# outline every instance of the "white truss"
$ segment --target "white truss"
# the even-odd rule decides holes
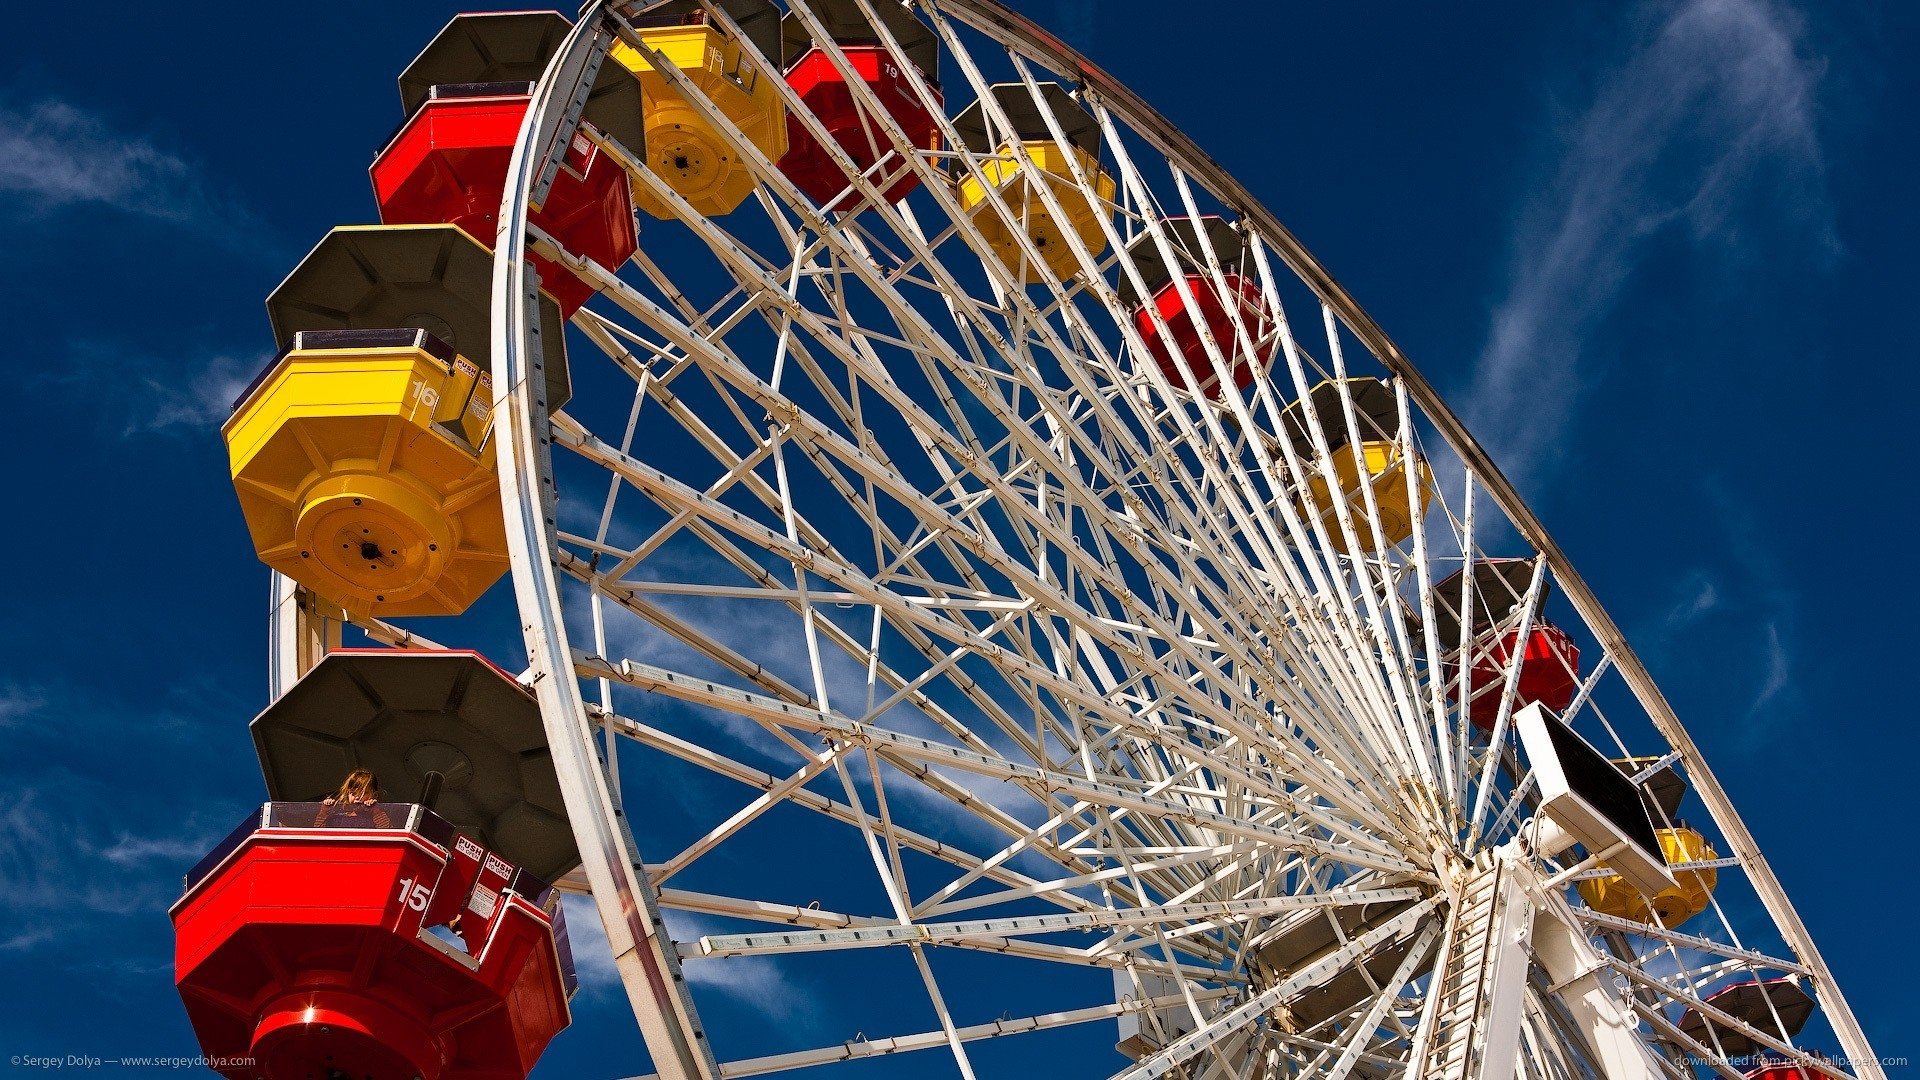
[[[1469,1066],[1536,1077],[1679,1073],[1681,1055],[1712,1055],[1676,1026],[1683,1007],[1746,1028],[1700,1000],[1737,974],[1803,979],[1861,1078],[1883,1075],[1808,936],[1731,805],[1617,629],[1497,469],[1388,338],[1274,218],[1138,98],[994,0],[911,0],[941,44],[945,98],[881,23],[878,42],[940,122],[942,150],[917,146],[856,77],[849,84],[886,158],[866,177],[843,158],[853,209],[823,213],[632,28],[637,5],[596,0],[545,74],[514,158],[496,251],[494,355],[499,457],[530,669],[595,900],[659,1077],[742,1077],[924,1050],[975,1076],[969,1045],[1132,1016],[1151,1048],[1119,1076],[1466,1076]],[[1573,863],[1527,856],[1512,873],[1554,887],[1533,899],[1504,892],[1489,868],[1525,849],[1534,785],[1509,732],[1520,666],[1506,663],[1490,738],[1466,719],[1468,631],[1441,641],[1435,587],[1492,557],[1534,559],[1525,597],[1501,627],[1521,635],[1549,616],[1578,645],[1582,680],[1567,719],[1610,755],[1665,756],[1701,798],[1724,898],[1684,931],[1621,921],[1569,902]],[[576,95],[617,39],[652,60],[755,174],[756,195],[731,216],[702,218],[625,146],[593,136],[676,221],[648,222],[629,266],[593,265],[525,223],[528,201],[577,115]],[[894,992],[924,995],[938,1029],[738,1059],[702,1023],[681,965],[897,949],[913,972]],[[1092,245],[1065,231],[1077,272],[1054,282],[1030,241],[1005,265],[980,228],[1095,197],[1089,160],[1014,206],[988,182],[985,206],[963,212],[952,182],[997,162],[1037,168],[1019,139],[969,151],[946,116],[977,97],[992,131],[1012,129],[989,84],[1023,86],[1063,143],[1040,86],[1065,81],[1098,129],[1097,165],[1115,180]],[[690,884],[749,837],[802,819],[854,839],[873,864],[874,911],[826,911],[766,880],[755,897],[729,896]],[[1382,378],[1394,396],[1396,453],[1432,465],[1436,489],[1320,501],[1364,423],[1347,383],[1328,416],[1307,395],[1323,379]],[[572,323],[573,405],[550,417],[538,399],[528,250],[556,259],[601,293]],[[1087,996],[1012,1020],[936,976],[950,950],[1087,973]],[[1229,304],[1227,341],[1198,324],[1209,371],[1162,371],[1148,338],[1179,354],[1173,326],[1128,304],[1156,268],[1190,309],[1235,275],[1258,292],[1257,316]],[[648,833],[649,771],[671,766],[740,785],[740,799],[695,834],[663,844]],[[277,680],[328,644],[288,589],[276,595]],[[803,129],[833,148],[820,122],[749,43],[749,62]],[[1167,222],[1213,213],[1239,228],[1245,252],[1219,251],[1205,229],[1184,240]],[[1284,972],[1262,974],[1257,956],[1325,928],[1329,944]],[[853,68],[804,0],[787,0],[838,71]],[[672,941],[673,911],[741,927]],[[1635,1016],[1625,1049],[1593,1035],[1599,1017]],[[399,647],[433,647],[411,629],[368,623],[368,635]],[[1533,954],[1489,935],[1532,917]],[[1810,1063],[1791,1041],[1745,1029],[1758,1042]],[[897,205],[879,194],[905,176],[919,189]],[[1396,510],[1415,524],[1396,544],[1383,520]],[[1474,574],[1460,574],[1459,608],[1472,610]],[[1232,372],[1248,356],[1259,370],[1243,390]]]

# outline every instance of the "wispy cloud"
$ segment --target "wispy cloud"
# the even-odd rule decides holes
[[[1812,245],[1824,257],[1836,251],[1815,114],[1815,93],[1823,65],[1805,56],[1797,20],[1770,0],[1687,0],[1651,8],[1650,31],[1619,67],[1602,79],[1591,101],[1564,132],[1556,173],[1519,216],[1507,293],[1494,309],[1487,341],[1466,399],[1466,417],[1508,471],[1523,483],[1550,469],[1579,393],[1597,377],[1582,370],[1583,341],[1608,317],[1650,238],[1677,229],[1696,247],[1746,249],[1774,230],[1747,227],[1757,220],[1788,223],[1795,245]]]
[[[43,100],[23,110],[0,108],[0,192],[43,208],[82,205],[102,205],[126,212],[178,222],[189,222],[217,215],[219,202],[207,189],[195,166],[147,140],[116,130],[101,118],[62,101]]]
[[[226,355],[215,355],[202,366],[174,380],[150,376],[141,379],[148,393],[146,406],[133,412],[124,430],[123,435],[177,431],[195,432],[216,427],[230,415],[233,402],[269,359],[263,356],[239,359]]]
[[[67,363],[33,378],[38,382],[63,386],[87,395],[92,412],[113,433],[123,438],[156,435],[201,435],[221,424],[230,414],[232,403],[270,359],[270,353],[238,357],[227,351],[207,349],[198,357],[164,359],[150,355],[140,346],[117,341],[81,340],[71,343]]]
[[[693,960],[683,963],[683,975],[697,988],[718,993],[773,1019],[790,1022],[799,1017],[799,1004],[809,998],[791,980],[772,957],[743,957],[739,958]],[[591,994],[619,993],[619,978],[599,916],[591,897],[572,895],[563,897],[570,943],[582,991]],[[668,931],[677,941],[697,940],[700,936],[728,932],[719,923],[680,911],[667,912]]]
[[[1757,538],[1767,531],[1719,482],[1709,477],[1702,481],[1702,500],[1720,526],[1722,541],[1711,549],[1722,556],[1713,570],[1695,569],[1683,573],[1670,588],[1669,601],[1656,617],[1646,619],[1631,636],[1654,663],[1696,664],[1703,648],[1727,649],[1727,666],[1715,682],[1737,679],[1752,690],[1745,698],[1727,698],[1726,720],[1734,723],[1741,744],[1749,750],[1762,746],[1773,727],[1764,721],[1797,704],[1793,663],[1801,603],[1778,559]]]
[[[44,693],[35,688],[9,683],[0,684],[0,729],[11,727],[39,712],[48,703]]]
[[[17,214],[43,215],[66,209],[105,208],[190,229],[236,252],[277,253],[278,243],[253,213],[210,181],[198,164],[136,132],[121,129],[102,116],[65,101],[45,99],[24,106],[0,105],[0,205]]]
[[[1724,605],[1723,586],[1720,578],[1701,569],[1685,572],[1671,587],[1668,604],[1657,618],[1634,635],[1634,639],[1643,651],[1655,654],[1663,653],[1683,637],[1691,628]]]
[[[1738,581],[1739,610],[1733,613],[1740,618],[1749,648],[1757,651],[1759,673],[1740,728],[1745,740],[1760,740],[1772,729],[1762,721],[1797,701],[1793,683],[1793,657],[1801,604],[1775,554],[1758,538],[1766,533],[1750,512],[1715,481],[1707,481],[1707,494],[1727,537],[1727,546]]]
[[[569,894],[562,897],[569,946],[574,960],[576,974],[583,992],[594,994],[618,991],[619,979],[610,950],[610,946],[593,900],[587,896]]]
[[[110,827],[102,818],[117,807],[107,792],[83,779],[69,776],[62,787],[20,787],[0,795],[0,887],[15,936],[9,943],[12,948],[58,939],[89,925],[96,916],[120,916],[163,909],[176,893],[179,870],[203,854],[232,824],[221,814],[191,809],[165,822],[165,832],[148,836]]]
[[[1778,620],[1766,622],[1762,627],[1765,649],[1764,656],[1766,664],[1765,674],[1749,707],[1749,714],[1757,713],[1775,700],[1789,685],[1791,671],[1789,655],[1783,641],[1781,625]]]
[[[689,983],[721,994],[777,1020],[791,1022],[802,1018],[801,1005],[811,997],[792,981],[776,959],[771,957],[732,957],[723,959],[693,959],[683,962],[682,970]],[[729,930],[724,923],[681,912],[669,912],[667,918],[669,931],[677,941],[696,940],[700,937],[740,931]]]

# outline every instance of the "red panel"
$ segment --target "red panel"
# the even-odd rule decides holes
[[[1152,309],[1158,312],[1179,349],[1179,365],[1155,326],[1147,305],[1141,305],[1134,313],[1135,327],[1169,384],[1184,390],[1188,385],[1180,367],[1193,371],[1200,388],[1210,396],[1220,398],[1217,375],[1193,316],[1174,282],[1168,282],[1153,296]],[[1237,356],[1232,372],[1236,385],[1244,391],[1255,379],[1255,368],[1247,357],[1239,356],[1239,345],[1231,314],[1209,275],[1189,274],[1185,279],[1205,326],[1224,355]],[[1250,337],[1257,341],[1265,332],[1258,286],[1236,274],[1228,273],[1223,276],[1228,293],[1238,298],[1241,319]]]
[[[268,1006],[247,1052],[259,1072],[271,1077],[315,1076],[315,1063],[324,1063],[325,1075],[432,1078],[442,1075],[448,1059],[444,1041],[431,1036],[418,1020],[358,995],[320,990],[293,993]]]
[[[444,926],[460,916],[472,891],[486,853],[480,844],[464,834],[455,836],[453,849],[434,889],[433,899],[422,919],[422,924],[429,927]],[[470,949],[472,940],[484,940],[483,936],[469,939]],[[462,938],[468,938],[463,926]]]
[[[454,223],[486,246],[493,246],[511,151],[531,99],[517,96],[433,99],[423,104],[370,169],[383,223],[390,224]],[[614,163],[601,159],[590,141],[578,136],[567,164],[557,175],[545,205],[528,219],[573,253],[584,256],[616,271],[636,249],[637,237],[627,177]],[[592,289],[566,269],[539,256],[530,256],[544,287],[560,304],[563,316],[571,316],[592,294]]]
[[[444,906],[435,892],[447,856],[442,850],[409,833],[390,831],[331,835],[290,830],[258,831],[175,909],[177,983],[207,1057],[254,1058],[258,1067],[229,1076],[304,1077],[343,1067],[354,1076],[420,1076],[422,1080],[525,1076],[569,1016],[549,918],[517,895],[499,896],[489,918],[477,918],[472,958],[420,932],[424,912]],[[478,881],[497,895],[514,870],[480,850]],[[479,894],[471,877],[459,873],[446,878],[462,899]]]
[[[378,839],[289,839],[286,834],[263,832],[237,851],[223,870],[205,883],[173,916],[176,929],[176,973],[188,973],[242,926],[281,923],[309,926],[335,925],[392,928],[400,915],[397,882],[406,873],[432,881],[439,868],[439,859],[397,833]]]
[[[884,153],[892,149],[891,140],[878,128],[870,132],[850,89],[825,53],[816,48],[798,59],[786,74],[787,81],[838,144],[863,172],[873,167]],[[870,46],[842,46],[850,65],[917,147],[938,148],[937,128],[933,117],[914,94],[904,74],[881,47]],[[788,150],[778,167],[808,196],[828,210],[847,210],[859,199],[851,192],[827,206],[850,182],[828,152],[792,114],[788,118]],[[890,186],[884,196],[894,203],[906,197],[920,182],[910,171]],[[902,164],[895,158],[889,173]]]
[[[1536,702],[1562,714],[1571,703],[1578,689],[1579,651],[1563,631],[1549,623],[1540,622],[1533,627],[1521,655],[1519,676],[1515,688],[1514,710]],[[1518,640],[1518,629],[1508,630],[1477,654],[1470,676],[1470,718],[1476,726],[1491,732],[1497,720],[1506,667]],[[1448,691],[1450,700],[1457,695],[1457,668],[1449,666]]]

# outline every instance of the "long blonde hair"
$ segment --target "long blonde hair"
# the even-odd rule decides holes
[[[338,806],[357,804],[365,800],[379,801],[379,791],[377,778],[372,771],[364,768],[357,768],[348,774],[331,800]]]

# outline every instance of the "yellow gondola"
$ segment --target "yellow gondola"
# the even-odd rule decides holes
[[[765,75],[750,61],[742,42],[708,21],[707,13],[691,0],[671,0],[647,8],[632,20],[642,41],[691,80],[702,96],[729,119],[766,159],[777,163],[787,150],[787,115],[777,88],[779,75]],[[732,139],[704,116],[641,51],[619,41],[610,52],[611,59],[638,76],[645,99],[646,164],[700,214],[714,217],[732,212],[751,194],[758,183]],[[777,64],[781,54],[779,10],[768,0],[724,0],[719,5],[762,54]],[[635,183],[635,206],[661,219],[676,217],[666,202],[652,195],[643,183]]]
[[[1712,869],[1678,871],[1673,874],[1676,884],[1649,899],[1617,875],[1578,881],[1577,890],[1583,901],[1595,911],[1640,923],[1657,923],[1669,929],[1678,927],[1706,909],[1717,882],[1717,871]],[[1664,858],[1669,865],[1717,859],[1716,851],[1699,832],[1685,826],[1657,831]]]
[[[1371,551],[1375,541],[1367,510],[1365,489],[1371,487],[1383,542],[1389,547],[1404,543],[1414,532],[1409,486],[1418,483],[1423,508],[1435,500],[1431,469],[1416,452],[1409,463],[1401,449],[1397,404],[1391,387],[1377,378],[1325,380],[1310,391],[1309,398],[1325,436],[1334,476],[1363,551]],[[1282,424],[1299,460],[1309,470],[1303,499],[1298,501],[1303,513],[1320,518],[1332,547],[1341,554],[1352,553],[1340,525],[1336,501],[1315,462],[1318,455],[1300,402],[1287,407]],[[1342,383],[1353,408],[1355,428],[1348,428],[1342,394]]]
[[[1066,137],[1065,145],[1054,139],[1045,116],[1024,83],[996,84],[991,95],[1012,124],[1013,131],[994,134],[982,104],[977,101],[955,118],[955,129],[970,152],[995,155],[979,164],[983,180],[968,172],[959,177],[958,191],[961,207],[971,215],[998,260],[1008,267],[1024,268],[1023,284],[1040,280],[1042,271],[1056,281],[1072,276],[1079,264],[1065,237],[1070,231],[1096,256],[1108,246],[1101,224],[1115,195],[1115,183],[1098,162],[1099,131],[1094,118],[1057,83],[1040,83],[1042,102]],[[1036,267],[1017,239],[1022,232],[1039,251],[1041,265]],[[1065,217],[1057,221],[1039,192],[1043,186],[1050,191]],[[1011,221],[991,208],[988,191],[996,191],[1013,217]],[[1092,184],[1092,196],[1083,191],[1073,172],[1076,165]],[[1016,141],[1031,161],[1031,167],[1014,153]]]
[[[256,550],[265,563],[350,612],[382,616],[458,614],[506,572],[509,562],[490,435],[493,400],[488,316],[492,255],[456,226],[346,226],[331,231],[271,296],[267,305],[283,352],[239,402],[223,428],[234,483]],[[544,353],[535,359],[543,395],[557,409],[568,393],[558,307],[542,296]]]

